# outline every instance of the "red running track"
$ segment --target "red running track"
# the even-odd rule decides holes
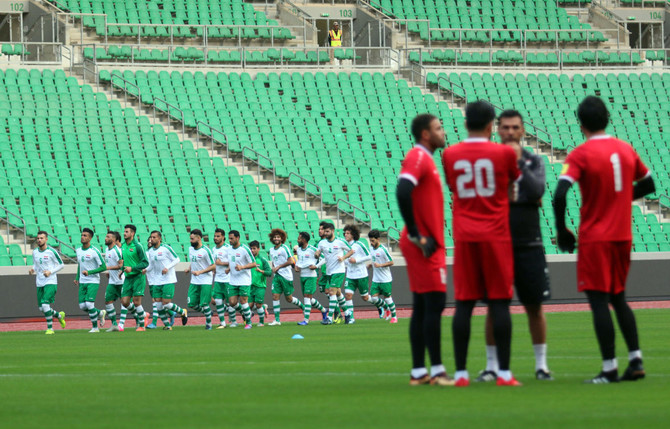
[[[42,319],[32,319],[0,323],[0,332],[33,331],[46,330],[46,322]],[[587,303],[582,304],[553,304],[543,305],[546,313],[590,311]],[[670,309],[670,301],[643,301],[629,303],[633,309]],[[67,329],[90,329],[91,323],[78,313],[74,318],[67,318]],[[302,320],[302,313],[295,310],[282,311],[282,322],[288,322],[295,323]],[[355,311],[356,319],[370,319],[377,318],[378,314],[376,310],[367,309]],[[189,325],[197,326],[206,324],[203,316],[189,318]],[[397,310],[398,318],[409,318],[411,314],[411,308],[402,308]],[[514,314],[524,313],[523,306],[512,306],[510,311]],[[486,307],[475,307],[474,315],[482,315],[486,313]],[[321,318],[319,314],[312,313],[311,324],[318,324]],[[442,316],[453,316],[454,308],[446,308]],[[134,329],[135,321],[130,317],[126,326]],[[61,330],[59,323],[54,320],[54,330]],[[182,325],[178,317],[175,323],[176,328]],[[218,324],[218,317],[213,316],[213,323]],[[266,319],[266,323],[271,321],[275,318],[271,316]],[[253,316],[254,325],[258,320],[257,316]],[[159,319],[159,329],[163,326]],[[238,314],[238,322],[242,321]],[[110,325],[107,321],[105,328]]]

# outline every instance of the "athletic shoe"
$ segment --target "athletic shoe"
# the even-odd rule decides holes
[[[496,381],[497,377],[497,373],[494,371],[488,370],[484,370],[479,373],[478,377],[473,381],[478,382],[489,382]]]
[[[259,322],[256,326],[259,327],[264,327],[264,324]]]
[[[105,309],[101,310],[100,309],[99,322],[99,328],[103,328],[104,327],[106,314],[107,313]]]
[[[52,329],[47,329],[45,332],[46,335],[51,335],[55,334],[54,330]]]
[[[143,327],[137,327],[136,330],[136,332],[144,332],[147,330]]]
[[[497,378],[496,385],[499,386],[511,386],[518,387],[516,386],[521,386],[523,385],[512,376],[510,380],[504,380],[503,378],[499,377]]]
[[[469,378],[462,377],[462,378],[457,379],[454,384],[455,387],[468,387],[470,383]]]
[[[106,332],[118,332],[119,330],[119,326],[117,325],[112,325],[111,327],[106,330]]]
[[[184,308],[183,310],[184,312],[181,318],[182,325],[186,325],[188,321],[188,314],[187,309]]]
[[[391,311],[387,309],[385,312],[384,318],[387,320],[388,320],[392,317],[392,313]]]
[[[455,381],[447,374],[444,372],[432,377],[430,380],[430,385],[445,386],[453,386],[455,385]]]
[[[168,325],[167,325],[163,327],[163,330],[166,330],[171,331],[172,330],[172,326]]]
[[[597,375],[593,378],[585,381],[586,384],[603,384],[614,383],[619,381],[618,376],[618,371],[619,370],[615,369],[610,371],[602,371]]]
[[[344,320],[341,315],[339,315],[334,319],[333,323],[338,325],[343,323],[344,321]]]
[[[354,317],[350,317],[348,322],[346,323],[349,324],[354,324],[355,322],[355,321]]]
[[[344,317],[344,321],[346,325],[350,324],[351,316],[349,316],[349,315],[345,313]]]
[[[122,325],[118,325],[117,327],[117,331],[120,332],[124,332],[124,326]]]
[[[173,326],[175,321],[175,314],[176,313],[172,312],[169,319],[170,321],[170,326]]]
[[[320,323],[323,325],[332,325],[333,323],[332,319],[331,319],[328,317],[326,317],[326,319],[321,321]]]
[[[226,327],[225,321],[224,323],[219,325],[217,328],[217,330],[221,329],[225,329]]]
[[[156,325],[152,323],[148,325],[146,325],[147,330],[148,329],[156,329]]]
[[[230,328],[234,328],[238,327],[238,323],[237,322],[233,322],[228,325]]]
[[[554,379],[551,374],[550,371],[546,371],[542,369],[538,369],[536,372],[536,379],[538,380],[553,381]]]
[[[205,326],[205,330],[212,330],[212,325],[208,325],[210,324],[206,325]]]
[[[95,327],[92,328],[92,329],[87,332],[90,333],[97,333],[99,332],[99,328]]]
[[[325,311],[323,312],[322,313],[322,322],[325,322],[328,318],[328,313],[329,312]]]
[[[62,329],[65,329],[66,327],[65,313],[64,311],[60,311],[58,314],[58,319]]]
[[[149,317],[148,313],[145,312],[144,321],[144,325],[145,327],[150,323],[148,323],[150,318]]]
[[[394,324],[398,323],[398,321],[397,317],[393,317],[391,318],[389,323]]]
[[[410,376],[410,380],[409,385],[412,386],[424,385],[429,384],[431,380],[429,375],[427,374],[422,377],[417,378],[411,377]]]
[[[297,323],[297,325],[302,326],[307,326],[309,322],[307,320],[303,320],[303,321]]]
[[[281,326],[281,322],[277,320],[275,320],[271,322],[267,325],[272,326]]]
[[[247,324],[246,324],[244,328],[245,330],[252,329],[252,325],[253,324],[249,323]]]
[[[384,317],[384,311],[383,307],[379,307],[378,310],[379,315],[379,319],[384,319],[385,315]]]
[[[639,379],[643,379],[645,376],[645,371],[642,364],[642,360],[639,358],[635,358],[629,362],[629,364],[623,375],[619,379],[619,381],[635,381]]]

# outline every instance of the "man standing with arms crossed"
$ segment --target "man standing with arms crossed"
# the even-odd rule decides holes
[[[124,331],[125,320],[128,312],[135,313],[138,321],[138,326],[135,331],[141,332],[145,331],[145,319],[146,315],[141,304],[146,285],[146,277],[142,272],[148,265],[148,260],[143,245],[135,238],[136,232],[136,226],[129,224],[124,227],[124,242],[122,246],[122,258],[124,266],[123,270],[125,274],[125,278],[122,290],[122,297],[121,301],[122,305],[121,316],[118,328],[119,331]]]
[[[501,113],[498,119],[498,133],[503,144],[515,150],[522,176],[516,187],[517,200],[510,203],[510,227],[514,256],[514,283],[517,295],[526,311],[536,362],[535,368],[536,380],[553,380],[547,365],[546,321],[542,308],[542,302],[550,297],[548,270],[543,248],[539,209],[545,189],[545,167],[542,158],[522,149],[521,144],[525,131],[521,114],[515,110],[506,110]],[[486,344],[487,366],[474,381],[481,382],[496,381],[498,366],[492,320],[488,315],[486,321]]]
[[[65,315],[63,311],[59,312],[51,307],[54,304],[58,281],[56,273],[65,267],[57,251],[51,247],[47,245],[48,235],[44,230],[37,233],[37,247],[33,251],[33,266],[29,271],[29,275],[36,275],[37,298],[38,306],[45,316],[47,327],[45,334],[50,335],[54,334],[53,327],[53,316],[56,316],[64,330],[66,326]]]
[[[90,244],[94,234],[92,230],[88,228],[83,228],[81,235],[81,242],[82,246],[76,249],[76,254],[78,265],[77,275],[74,283],[79,289],[79,308],[88,313],[93,328],[88,333],[99,333],[98,320],[100,318],[100,327],[104,326],[104,322],[106,310],[99,310],[95,308],[95,301],[100,284],[100,272],[107,270],[105,261],[99,250]]]
[[[410,379],[410,386],[430,384],[450,387],[454,382],[447,374],[441,357],[441,314],[445,306],[447,274],[444,234],[444,205],[442,183],[433,158],[433,152],[445,146],[445,133],[439,118],[429,114],[421,114],[413,119],[410,130],[417,144],[408,152],[403,161],[396,192],[399,208],[405,224],[400,239],[400,247],[406,260],[410,286],[413,296],[413,309],[410,324],[410,339],[412,354],[412,367]],[[427,348],[431,362],[430,375],[425,366],[425,354]]]
[[[171,330],[172,327],[168,319],[166,306],[171,303],[174,296],[177,279],[175,269],[180,260],[172,248],[166,244],[162,243],[162,235],[160,231],[155,230],[150,233],[150,247],[147,253],[149,264],[146,270],[149,285],[152,290],[151,294],[156,304],[156,310],[164,325],[164,330]],[[173,304],[173,307],[177,307],[174,311],[182,316],[182,324],[186,325],[187,315],[186,311]]]
[[[185,269],[185,273],[191,273],[191,281],[188,292],[188,307],[204,314],[206,319],[206,330],[212,330],[212,312],[210,307],[210,303],[212,295],[212,284],[213,278],[212,271],[214,271],[216,266],[211,250],[202,243],[202,232],[198,229],[192,229],[190,235],[190,241],[189,256],[190,266]]]
[[[655,191],[655,186],[650,170],[646,167],[630,144],[607,135],[605,131],[610,119],[607,108],[602,100],[594,96],[587,96],[579,106],[577,114],[586,141],[570,152],[565,161],[554,196],[554,207],[559,250],[571,252],[575,250],[576,239],[565,223],[566,195],[573,182],[579,182],[582,199],[577,266],[578,290],[586,293],[592,312],[594,326],[603,362],[601,372],[586,383],[603,384],[621,381],[632,381],[645,377],[635,317],[625,298],[625,287],[629,267],[632,236],[631,231],[631,202]],[[615,333],[609,307],[609,303],[613,307],[629,352],[629,364],[623,375],[619,379],[615,348]]]
[[[514,266],[509,221],[509,188],[520,175],[517,163],[517,156],[513,148],[490,142],[495,116],[494,107],[482,100],[467,104],[465,124],[468,134],[467,140],[443,150],[442,158],[447,184],[452,192],[453,228],[455,246],[454,263],[454,286],[456,306],[452,327],[456,365],[455,384],[458,388],[469,386],[469,377],[466,366],[471,327],[471,315],[477,300],[487,299],[488,311],[491,316],[500,369],[496,381],[497,386],[521,386],[510,371],[510,358],[512,327],[509,305],[513,296]]]

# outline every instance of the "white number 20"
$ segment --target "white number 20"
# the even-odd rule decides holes
[[[614,180],[614,188],[615,192],[621,192],[623,187],[622,182],[621,161],[618,153],[613,153],[610,158],[613,170]]]
[[[464,171],[457,177],[457,191],[459,198],[473,198],[477,196],[488,197],[495,195],[495,191],[494,168],[491,159],[478,159],[473,165],[470,161],[464,160],[459,160],[455,162],[454,169]],[[474,188],[466,188],[466,186],[474,182]]]

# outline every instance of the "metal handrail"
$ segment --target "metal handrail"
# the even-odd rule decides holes
[[[388,246],[389,250],[392,250],[391,245],[391,240],[392,240],[389,233],[392,230],[396,231],[398,234],[398,239],[393,239],[394,242],[398,243],[400,238],[401,232],[401,231],[394,227],[388,227],[386,231],[387,233],[387,248]]]
[[[261,167],[267,170],[272,172],[273,182],[273,192],[276,192],[276,166],[273,160],[266,156],[256,151],[250,147],[246,146],[242,148],[242,156],[246,159],[257,164],[257,172],[258,182],[260,185],[261,177]],[[250,151],[255,154],[258,158],[262,158],[268,161],[272,165],[272,169],[262,166],[260,162],[250,157],[246,157],[244,153],[246,151]],[[243,174],[246,174],[244,170],[246,169],[246,165],[244,165]]]
[[[307,204],[307,197],[308,193],[314,196],[319,198],[320,206],[320,214],[323,218],[323,192],[321,187],[314,182],[294,172],[290,172],[288,178],[288,184],[289,202],[292,201],[293,194],[291,190],[292,183],[290,178],[294,176],[303,181],[305,185],[301,186],[297,184],[292,185],[296,187],[303,190],[305,195],[304,200],[305,207]],[[311,185],[319,191],[318,195],[308,191],[307,188],[307,184]]]
[[[61,49],[60,53],[61,61],[61,63],[63,58],[68,59],[70,63],[70,73],[74,72],[73,71],[74,62],[72,52],[72,50],[68,47],[64,45],[61,45],[60,49]],[[68,56],[64,55],[63,50],[65,50],[68,52]]]
[[[371,229],[371,220],[372,218],[368,212],[344,199],[338,199],[335,204],[337,211],[337,217],[338,225],[340,222],[340,212],[345,211],[340,209],[340,202],[342,202],[354,209],[351,213],[345,212],[356,220],[363,224],[368,225]],[[356,210],[364,214],[366,214],[369,220],[367,222],[363,220],[356,217]]]
[[[225,140],[226,154],[226,166],[229,166],[230,161],[229,148],[228,138],[224,132],[218,129],[214,128],[208,124],[202,121],[196,121],[196,137],[198,145],[199,147],[200,143],[200,134],[201,136],[200,128],[200,124],[206,127],[211,131],[209,136],[212,141],[211,149],[213,155],[214,153],[214,132],[218,133],[223,136]],[[220,144],[224,142],[219,141]]]
[[[438,76],[438,102],[441,101],[442,92],[440,91],[442,88],[440,85],[440,81],[446,81],[450,86],[451,97],[451,101],[452,107],[454,104],[454,99],[455,91],[452,89],[455,87],[460,88],[463,92],[462,98],[467,102],[467,90],[463,87],[442,76]]]
[[[136,97],[141,100],[141,91],[138,85],[129,81],[124,78],[119,74],[117,74],[113,71],[110,75],[110,95],[113,95],[114,85],[114,79],[121,79],[124,83],[123,87],[124,97],[124,108],[127,108],[128,99],[127,95],[128,95],[127,87],[128,85],[137,89],[137,93]],[[183,111],[182,114],[183,117]],[[116,86],[119,87],[121,86]]]
[[[52,238],[57,242],[59,243],[59,247],[63,247],[63,246],[70,249],[74,252],[76,253],[76,248],[75,248],[68,244],[51,234],[47,233],[47,236]],[[59,253],[60,253],[62,257],[66,258],[70,261],[75,262],[77,262],[77,259],[69,256],[65,254],[59,249]]]
[[[665,194],[660,194],[658,200],[658,213],[659,217],[662,217],[662,206],[668,209],[670,209],[670,196]],[[663,204],[661,200],[664,199],[668,201],[668,204]]]
[[[395,18],[393,12],[386,9],[380,4],[371,0],[357,0],[357,3],[368,7],[374,10],[378,13],[382,15],[382,18],[391,19]]]
[[[82,69],[84,81],[86,81],[86,74],[87,70],[88,72],[92,71],[93,73],[96,85],[96,91],[99,91],[100,87],[100,82],[97,63],[93,60],[87,59],[82,56]],[[89,63],[93,64],[93,69],[91,70],[87,67],[87,63]]]
[[[5,206],[0,206],[0,209],[4,211],[7,215],[5,220],[7,227],[7,237],[9,241],[10,235],[10,225],[15,228],[23,230],[24,244],[23,251],[26,252],[27,242],[26,224],[25,220],[18,215],[4,207]],[[18,219],[23,223],[23,227],[20,227],[10,222],[10,215]]]
[[[166,101],[159,98],[153,98],[153,118],[155,123],[156,117],[156,111],[157,109],[162,112],[166,113],[168,117],[167,119],[168,125],[168,133],[171,131],[170,108],[177,110],[181,114],[182,120],[181,118],[182,130],[182,139],[186,138],[185,137],[185,118],[184,111],[177,107],[171,104]],[[166,110],[164,110],[157,108],[157,102],[163,102],[166,106]]]

